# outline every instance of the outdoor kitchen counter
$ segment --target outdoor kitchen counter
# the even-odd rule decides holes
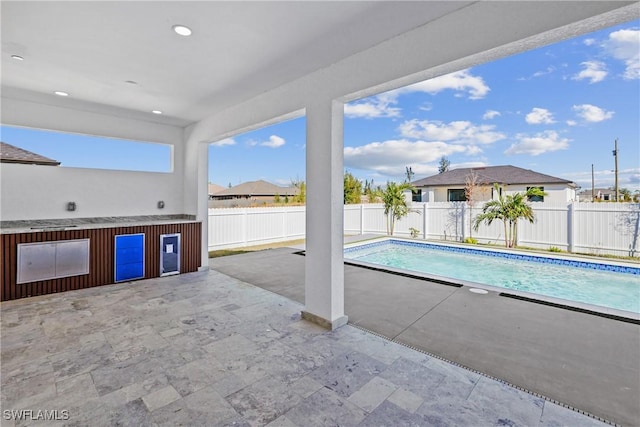
[[[5,221],[0,222],[0,234],[13,234],[39,232],[96,229],[120,227],[141,226],[192,223],[199,222],[195,220],[195,216],[189,215],[151,215],[147,216],[119,217],[108,217],[86,218],[31,220]]]

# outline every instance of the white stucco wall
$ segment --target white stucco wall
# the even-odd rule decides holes
[[[0,218],[4,221],[13,220],[78,218],[92,217],[179,214],[183,214],[182,185],[182,176],[174,173],[157,173],[120,171],[2,163],[0,167]],[[72,212],[66,210],[67,202],[76,202],[78,208]],[[156,203],[161,200],[165,202],[165,209],[158,209]]]
[[[4,221],[15,220],[76,218],[117,216],[184,214],[183,186],[184,176],[184,156],[183,129],[176,126],[141,121],[134,118],[119,117],[94,111],[85,111],[2,97],[2,124],[71,133],[124,139],[128,140],[169,144],[172,148],[172,173],[133,172],[129,171],[0,163],[0,219]],[[71,201],[77,202],[77,210],[72,212],[66,210],[66,204]],[[165,202],[165,209],[158,209],[156,203],[161,200]]]
[[[542,186],[547,195],[543,201],[553,203],[565,203],[575,200],[575,189],[569,187],[565,185],[557,184],[532,184],[530,185],[513,185],[505,187],[505,194],[512,194],[518,192],[525,192],[527,187],[536,186]],[[458,186],[444,187],[429,187],[421,188],[423,195],[423,202],[429,201],[440,202],[448,202],[448,189],[464,189],[463,185]],[[491,188],[487,187],[478,192],[478,196],[476,200],[479,202],[490,200],[491,196]],[[433,200],[424,199],[427,194],[433,194]]]

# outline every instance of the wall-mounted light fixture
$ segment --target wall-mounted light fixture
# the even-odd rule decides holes
[[[158,209],[163,209],[165,205],[164,201],[158,201],[157,205]]]
[[[67,211],[75,211],[76,209],[76,203],[74,202],[68,202],[67,205]]]

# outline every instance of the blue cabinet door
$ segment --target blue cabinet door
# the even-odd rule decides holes
[[[119,235],[115,236],[115,282],[144,278],[144,234],[132,234],[130,235]]]

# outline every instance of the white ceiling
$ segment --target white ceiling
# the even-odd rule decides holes
[[[2,77],[3,96],[31,100],[54,105],[91,104],[96,110],[121,112],[125,109],[138,118],[183,126],[331,64],[397,35],[465,7],[474,2],[455,1],[403,2],[169,2],[165,1],[119,2],[1,1]],[[175,34],[171,28],[175,24],[185,24],[193,30],[193,35],[185,38]],[[52,94],[56,90],[69,92],[67,99]],[[21,55],[25,61],[11,60],[11,55]],[[150,114],[155,109],[163,111],[162,117]]]

